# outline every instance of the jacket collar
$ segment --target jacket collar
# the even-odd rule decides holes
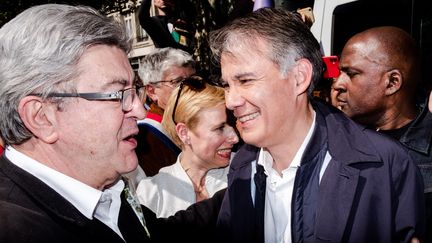
[[[258,156],[260,148],[254,146],[249,144],[243,144],[235,155],[230,166],[230,170],[236,170],[242,167],[250,165],[250,162],[258,159]]]
[[[315,111],[316,109],[318,119],[321,119],[325,122],[317,122],[317,126],[321,126],[321,129],[326,129],[328,140],[327,138],[329,152],[333,159],[340,161],[345,164],[349,164],[361,162],[378,162],[382,160],[377,156],[378,152],[371,141],[370,135],[374,134],[375,132],[367,129],[363,126],[356,123],[347,117],[340,111],[320,101],[314,101],[313,104]]]
[[[429,98],[420,106],[422,110],[418,116],[417,116],[404,135],[400,138],[400,142],[402,143],[410,149],[423,154],[427,155],[431,151],[430,149],[432,145],[432,114],[429,110],[427,105]]]
[[[71,204],[59,194],[44,183],[29,173],[14,165],[3,155],[0,159],[0,170],[16,184],[20,189],[24,191],[32,198],[48,211],[67,221],[76,223],[83,226],[90,221]]]

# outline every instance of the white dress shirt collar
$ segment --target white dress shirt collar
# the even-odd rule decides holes
[[[7,146],[5,152],[5,156],[14,164],[24,170],[33,175],[46,184],[62,196],[81,212],[86,218],[92,219],[95,209],[102,194],[102,192],[79,181],[73,178],[59,172],[41,163],[18,151],[11,146]]]
[[[301,163],[301,159],[309,142],[310,142],[315,126],[315,113],[314,111],[313,121],[308,132],[299,148],[289,166],[283,170],[281,176],[273,167],[273,158],[269,152],[261,148],[257,163],[264,167],[264,171],[267,175],[266,184],[265,207],[264,212],[264,234],[265,242],[280,242],[291,243],[291,205],[295,179],[297,170]]]

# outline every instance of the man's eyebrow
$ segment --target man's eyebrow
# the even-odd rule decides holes
[[[340,65],[339,68],[340,71],[345,71],[349,69],[349,67],[347,66]]]
[[[255,76],[254,73],[250,72],[245,72],[243,73],[236,74],[235,76],[234,76],[236,80],[237,78],[237,80],[250,76]]]
[[[251,76],[255,76],[255,74],[251,72],[244,72],[246,73],[241,73],[234,75],[234,79],[237,80],[239,80],[246,77]],[[221,83],[226,83],[228,82],[221,77],[220,80]]]
[[[339,70],[345,72],[349,70],[354,70],[356,69],[349,65],[340,65],[339,68]]]
[[[128,80],[122,79],[118,78],[120,79],[114,79],[111,81],[107,83],[106,83],[101,87],[104,89],[114,86],[120,85],[124,87],[128,85],[127,84],[130,82]]]

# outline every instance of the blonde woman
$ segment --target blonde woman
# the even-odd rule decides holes
[[[179,86],[171,93],[162,121],[163,126],[174,141],[182,150],[175,164],[161,169],[157,175],[145,179],[140,182],[137,191],[140,202],[154,211],[158,217],[166,217],[172,215],[179,210],[187,208],[190,204],[210,197],[219,190],[227,187],[227,173],[233,147],[239,140],[235,130],[228,124],[223,89],[207,84],[200,77],[194,76],[180,82]]]

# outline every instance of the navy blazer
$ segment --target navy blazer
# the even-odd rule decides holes
[[[90,243],[99,242],[125,243],[123,239],[107,226],[95,218],[92,220],[88,219],[63,197],[44,183],[32,175],[11,163],[11,162],[3,156],[0,159],[0,242],[15,242],[19,243],[44,242],[54,242],[69,243],[86,242]],[[118,223],[123,236],[127,242],[138,242],[142,243],[149,242],[144,229],[132,209],[124,198],[124,193],[122,193],[122,202],[119,215]]]
[[[400,144],[373,131],[366,129],[349,119],[339,111],[321,103],[313,103],[316,114],[316,127],[311,141],[306,150],[296,176],[292,202],[292,242],[409,242],[413,236],[422,237],[424,229],[424,209],[423,186],[420,173],[405,149]],[[239,150],[231,164],[228,180],[228,188],[222,203],[217,224],[217,231],[220,237],[219,242],[264,242],[264,221],[265,177],[254,181],[257,193],[253,196],[251,192],[251,171],[257,160],[259,148],[246,144]],[[315,168],[309,164],[323,161],[322,148],[326,148],[332,157],[318,186],[316,179],[318,175],[310,171]]]

